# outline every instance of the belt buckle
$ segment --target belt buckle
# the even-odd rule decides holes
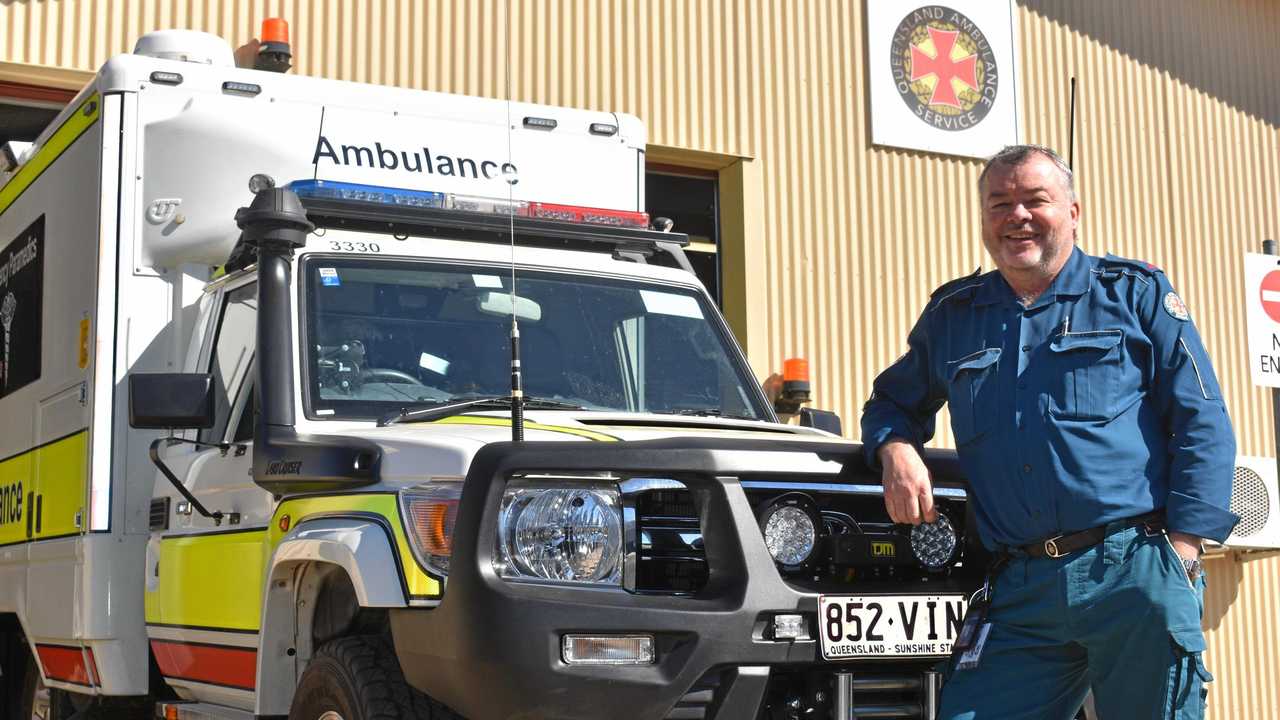
[[[1056,541],[1062,539],[1064,535],[1059,535],[1044,541],[1043,545],[1046,556],[1052,558],[1061,558],[1065,553],[1060,552]]]

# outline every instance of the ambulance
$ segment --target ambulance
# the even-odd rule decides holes
[[[635,116],[351,83],[236,67],[228,43],[200,32],[156,31],[108,62],[2,178],[0,212],[0,717],[9,718],[477,718],[933,718],[944,660],[984,564],[955,455],[929,453],[941,521],[914,529],[888,520],[877,474],[839,433],[780,422],[713,301],[689,269],[683,234],[653,229],[644,208],[645,128]]]

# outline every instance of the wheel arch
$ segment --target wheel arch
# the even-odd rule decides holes
[[[334,637],[382,616],[387,608],[408,607],[407,595],[396,558],[393,536],[383,521],[365,516],[330,516],[304,519],[285,535],[272,553],[264,595],[258,657],[256,714],[263,715],[287,715],[301,674],[315,651],[317,641]]]

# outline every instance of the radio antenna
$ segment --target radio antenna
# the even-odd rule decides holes
[[[513,128],[511,122],[511,32],[510,25],[511,3],[507,0],[504,15],[505,53],[505,77],[507,128],[507,162],[502,169],[508,188],[508,202],[507,211],[509,219],[511,284],[510,300],[511,306],[510,346],[511,350],[511,426],[513,442],[523,442],[523,396],[520,351],[520,340],[516,310],[516,262],[515,255],[516,241],[514,225],[515,208],[514,197],[514,187],[518,180],[516,169],[512,161],[512,142]]]
[[[1069,112],[1069,128],[1068,151],[1068,166],[1073,171],[1074,141],[1075,113],[1076,95],[1076,79],[1073,75],[1070,79]]]

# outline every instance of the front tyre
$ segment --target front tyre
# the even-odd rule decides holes
[[[392,643],[386,636],[359,635],[339,638],[326,643],[316,654],[305,671],[295,693],[288,720],[463,720],[458,715],[408,685],[399,666]]]

